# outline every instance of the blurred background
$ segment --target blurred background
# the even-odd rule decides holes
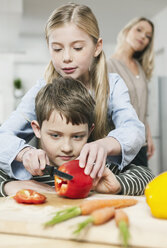
[[[21,98],[36,82],[39,78],[43,77],[44,70],[49,61],[49,56],[44,33],[45,24],[50,14],[57,7],[70,1],[64,0],[0,0],[0,125],[7,119],[11,112],[15,109]],[[153,77],[149,85],[149,121],[156,150],[155,154],[149,162],[149,166],[153,171],[155,175],[167,169],[167,112],[166,108],[167,104],[167,17],[167,0],[78,0],[72,2],[85,4],[91,7],[98,20],[101,33],[104,43],[104,50],[107,58],[109,58],[113,52],[115,47],[117,34],[129,20],[135,17],[143,16],[152,20],[155,25],[155,68]]]

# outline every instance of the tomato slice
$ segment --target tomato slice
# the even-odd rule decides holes
[[[19,191],[18,191],[14,197],[13,197],[18,203],[35,204],[40,204],[45,202],[46,200],[46,196],[35,191],[30,189],[23,189]]]

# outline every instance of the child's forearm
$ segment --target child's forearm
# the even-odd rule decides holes
[[[16,158],[15,156],[15,160],[16,160],[20,162],[22,162],[23,157],[27,151],[28,152],[30,149],[34,149],[33,148],[29,146],[24,148],[17,154]]]
[[[144,166],[139,166],[131,164],[131,165],[126,166],[123,171],[116,175],[117,179],[120,183],[122,189],[120,193],[124,195],[143,195],[144,193],[145,188],[148,182],[152,180],[154,177],[154,176],[149,168]]]
[[[7,182],[4,186],[4,190],[7,196],[8,195],[15,195],[17,192],[18,191],[22,189],[30,189],[34,190],[38,192],[44,193],[51,192],[55,192],[55,189],[52,187],[46,184],[37,182],[38,181],[30,180],[22,181],[18,181],[14,180],[14,181]]]

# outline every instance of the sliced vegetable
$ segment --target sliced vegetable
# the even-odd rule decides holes
[[[150,182],[147,185],[145,191],[146,201],[149,206],[151,210],[152,215],[157,218],[167,219],[167,172],[163,172],[165,173],[162,173],[156,177]]]
[[[78,206],[74,206],[63,210],[58,211],[54,217],[49,221],[45,223],[45,226],[51,226],[77,216],[82,215],[88,215],[92,213],[94,211],[101,208],[107,207],[111,207],[120,208],[132,206],[136,204],[138,200],[134,199],[105,199],[101,200],[95,199],[97,200],[87,200]]]
[[[91,189],[93,184],[93,180],[89,175],[85,175],[84,172],[84,168],[80,168],[79,165],[79,160],[74,160],[69,162],[68,162],[59,167],[59,170],[63,172],[67,173],[73,176],[73,179],[71,180],[67,180],[60,178],[59,177],[55,175],[55,189],[58,195],[76,199],[79,198],[83,198],[87,197]]]
[[[129,228],[129,220],[127,214],[122,210],[117,210],[115,213],[115,220],[116,224],[118,227],[120,231],[120,235],[123,241],[123,244],[125,248],[128,246],[128,242],[130,237]]]
[[[76,234],[80,233],[80,231],[84,229],[88,224],[99,225],[103,224],[108,221],[112,218],[114,217],[115,211],[114,207],[105,207],[105,208],[94,210],[96,211],[93,211],[91,215],[84,221],[80,223],[79,222],[77,229],[72,233]]]
[[[18,191],[14,197],[13,197],[18,203],[35,204],[40,204],[45,202],[46,200],[46,196],[35,191],[30,189],[23,189],[19,191]]]

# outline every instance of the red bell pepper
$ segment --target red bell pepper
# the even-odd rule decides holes
[[[46,200],[46,196],[35,191],[30,189],[23,189],[19,191],[18,191],[14,197],[13,197],[18,203],[35,204],[40,204],[45,202]]]
[[[71,180],[67,180],[60,178],[56,175],[55,176],[55,189],[58,195],[76,199],[79,198],[83,198],[87,197],[92,187],[93,183],[93,179],[88,175],[84,174],[84,168],[80,168],[79,165],[79,160],[73,160],[66,163],[65,163],[59,167],[59,170],[63,172],[67,173],[73,176],[73,179]]]

